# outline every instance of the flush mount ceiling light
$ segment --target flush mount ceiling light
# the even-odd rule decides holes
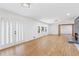
[[[26,8],[30,8],[30,3],[21,3],[21,6]]]
[[[70,16],[70,13],[66,13],[67,16]]]

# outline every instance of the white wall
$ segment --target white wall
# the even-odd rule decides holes
[[[8,11],[3,9],[0,9],[0,25],[1,23],[1,22],[3,19],[6,23],[7,21],[10,22],[15,23],[24,24],[24,27],[23,36],[24,34],[23,38],[26,42],[27,41],[34,39],[35,38],[33,37],[38,38],[40,37],[48,34],[48,32],[49,31],[38,34],[37,32],[37,28],[39,28],[36,26],[40,26],[47,27],[48,30],[48,24],[47,24],[37,21],[34,19],[28,17],[24,17],[14,13]],[[1,26],[0,27],[0,40],[1,38]]]
[[[53,34],[57,35],[58,33],[58,24],[52,24],[50,25],[49,26],[49,34]]]
[[[37,33],[38,29],[37,31],[39,25],[40,26],[48,27],[48,25],[37,21],[31,20],[27,20],[27,22],[25,22],[25,26],[23,26],[27,29],[24,29],[24,33],[26,33],[24,35],[25,39],[35,39],[33,37],[39,38],[40,37],[48,34],[48,30],[45,34],[45,32],[37,34],[39,33]]]

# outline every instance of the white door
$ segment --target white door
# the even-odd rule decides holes
[[[16,42],[19,42],[23,40],[23,24],[16,23]]]
[[[4,32],[5,26],[4,25],[4,21],[1,21],[1,38],[0,42],[1,42],[0,46],[4,45],[5,43],[4,44],[5,39],[4,41],[5,37]]]
[[[1,35],[0,42],[0,46],[6,46],[6,45],[18,43],[20,40],[20,43],[23,39],[23,24],[17,23],[19,22],[6,21],[3,20],[0,22],[1,26],[0,24],[1,29],[0,27],[1,32],[0,35]]]

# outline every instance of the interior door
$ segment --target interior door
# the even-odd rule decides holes
[[[0,46],[4,45],[4,23],[1,19],[0,22],[1,20],[0,25],[1,23],[0,27],[1,25],[0,30],[1,31],[0,34],[1,34],[0,39]]]
[[[19,23],[16,23],[16,42],[19,42],[23,40],[23,24]]]
[[[0,38],[0,47],[5,46],[12,44],[16,44],[16,43],[24,41],[23,40],[23,24],[21,23],[19,23],[15,21],[8,21],[2,20],[0,23],[1,24],[0,27],[0,32],[1,30],[0,35],[1,35]]]

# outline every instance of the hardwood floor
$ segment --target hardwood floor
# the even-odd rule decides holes
[[[11,55],[14,56],[78,56],[79,55],[79,51],[77,49],[73,44],[69,44],[67,40],[67,37],[66,37],[62,35],[63,36],[50,35],[49,36],[43,37],[39,39],[30,41],[19,45],[8,48],[4,50],[0,51],[0,55],[6,56],[4,55],[11,56]]]

